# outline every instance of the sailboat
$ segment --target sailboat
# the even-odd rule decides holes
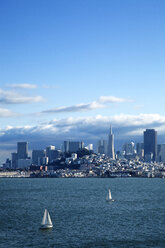
[[[115,201],[112,199],[112,198],[110,189],[109,188],[108,194],[106,198],[106,201],[111,202]]]
[[[41,224],[40,229],[48,229],[53,227],[53,226],[49,213],[47,209],[45,209],[43,218]]]

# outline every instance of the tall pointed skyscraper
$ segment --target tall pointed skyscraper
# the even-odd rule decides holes
[[[110,158],[115,159],[114,146],[114,135],[112,133],[112,128],[110,125],[110,131],[108,139],[108,145],[107,154]]]

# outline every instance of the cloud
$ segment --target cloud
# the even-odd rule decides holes
[[[12,84],[8,86],[14,88],[28,89],[32,89],[37,88],[37,85],[33,84]]]
[[[85,111],[92,110],[100,108],[102,108],[105,106],[97,102],[91,102],[93,103],[84,104],[80,104],[74,105],[67,107],[63,106],[65,107],[61,107],[48,110],[43,111],[40,113],[56,113],[71,112],[80,112]]]
[[[76,112],[88,111],[97,109],[104,108],[106,107],[105,103],[120,103],[125,102],[130,100],[119,98],[111,96],[100,96],[99,99],[90,103],[84,104],[85,103],[79,104],[78,104],[70,106],[64,106],[47,110],[41,112],[41,114],[59,113]]]
[[[121,103],[131,101],[133,100],[123,99],[125,98],[119,98],[112,96],[100,96],[98,100],[99,102],[104,103]]]
[[[27,104],[40,102],[44,100],[43,97],[39,96],[32,96],[34,97],[24,96],[23,95],[16,93],[18,92],[10,91],[5,91],[1,89],[0,90],[0,103],[3,104]]]
[[[18,115],[14,112],[13,112],[10,110],[2,108],[0,108],[0,118],[9,117],[13,117]]]
[[[103,116],[99,115],[94,117],[68,118],[61,119],[57,120],[57,119],[34,126],[22,126],[15,127],[9,126],[4,129],[0,129],[1,141],[12,140],[18,141],[21,139],[40,143],[50,141],[54,143],[55,141],[59,140],[61,141],[69,139],[78,140],[97,140],[101,138],[107,138],[108,132],[109,132],[110,124],[112,125],[115,136],[115,140],[124,140],[128,138],[128,137],[133,139],[137,137],[134,136],[143,136],[143,131],[147,128],[155,128],[160,135],[165,135],[165,116],[161,116],[156,114],[152,114],[131,115],[123,115],[109,116]]]
[[[47,84],[44,84],[40,86],[45,89],[57,89],[61,88],[61,85],[54,85],[56,84],[51,85]]]

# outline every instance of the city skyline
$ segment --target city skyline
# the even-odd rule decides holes
[[[132,137],[135,142],[142,141],[142,133],[147,128],[155,128],[159,133],[159,143],[165,143],[165,118],[163,106],[164,96],[164,43],[165,36],[163,31],[165,22],[164,11],[165,3],[161,0],[132,1],[128,0],[124,1],[85,1],[48,1],[15,1],[8,0],[0,2],[0,29],[1,33],[0,48],[0,116],[1,120],[0,135],[0,157],[6,157],[11,152],[15,150],[15,142],[27,140],[31,144],[31,148],[60,143],[64,140],[83,140],[89,143],[96,143],[98,139],[105,139],[111,123],[115,137],[115,143],[118,148],[126,141],[131,141]]]
[[[54,161],[59,158],[60,158],[61,154],[66,154],[77,158],[77,152],[84,151],[89,151],[93,153],[107,156],[110,160],[122,159],[124,158],[129,160],[130,159],[143,161],[148,163],[153,162],[165,162],[165,144],[157,144],[157,131],[154,129],[146,129],[143,133],[143,142],[137,143],[136,144],[132,141],[128,143],[122,143],[122,150],[115,150],[114,145],[114,135],[112,131],[111,125],[110,127],[109,133],[106,140],[98,140],[97,147],[93,147],[93,144],[89,144],[85,147],[84,141],[74,141],[68,140],[63,141],[60,148],[53,145],[46,146],[39,149],[33,148],[30,155],[28,151],[28,141],[21,142],[17,142],[17,152],[11,152],[11,159],[9,158],[6,159],[6,163],[3,163],[4,167],[8,166],[12,168],[16,168],[20,165],[20,168],[28,166],[32,163],[33,164],[39,163],[40,165],[47,164]]]

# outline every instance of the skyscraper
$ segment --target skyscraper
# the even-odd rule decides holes
[[[129,142],[131,143],[127,143],[123,145],[123,151],[125,154],[126,155],[133,155],[135,150],[134,149],[134,142]]]
[[[142,143],[137,143],[136,146],[137,155],[138,155],[141,160],[144,156],[144,144]]]
[[[108,145],[107,154],[110,158],[115,159],[114,146],[114,135],[112,133],[112,128],[110,125],[110,131],[108,139]]]
[[[97,152],[101,154],[106,154],[107,156],[107,140],[99,140],[98,143]]]
[[[12,158],[11,160],[12,162],[12,168],[15,169],[17,168],[18,154],[15,152],[11,154]]]
[[[76,152],[80,149],[83,149],[84,147],[84,142],[80,141],[82,142],[76,141],[64,141],[64,152],[72,152],[70,153],[75,152]]]
[[[26,142],[18,142],[17,145],[17,153],[18,159],[27,159],[28,157],[28,143]]]
[[[48,159],[49,163],[53,161],[55,158],[54,154],[55,150],[55,146],[51,145],[47,147],[46,148],[46,157],[48,157]]]
[[[39,162],[43,160],[44,157],[45,159],[45,151],[43,150],[33,150],[32,153],[32,163],[36,165],[40,165],[43,163]]]
[[[146,129],[146,131],[144,131],[144,158],[146,155],[153,154],[153,161],[155,161],[157,157],[157,131],[156,133],[155,129]]]

